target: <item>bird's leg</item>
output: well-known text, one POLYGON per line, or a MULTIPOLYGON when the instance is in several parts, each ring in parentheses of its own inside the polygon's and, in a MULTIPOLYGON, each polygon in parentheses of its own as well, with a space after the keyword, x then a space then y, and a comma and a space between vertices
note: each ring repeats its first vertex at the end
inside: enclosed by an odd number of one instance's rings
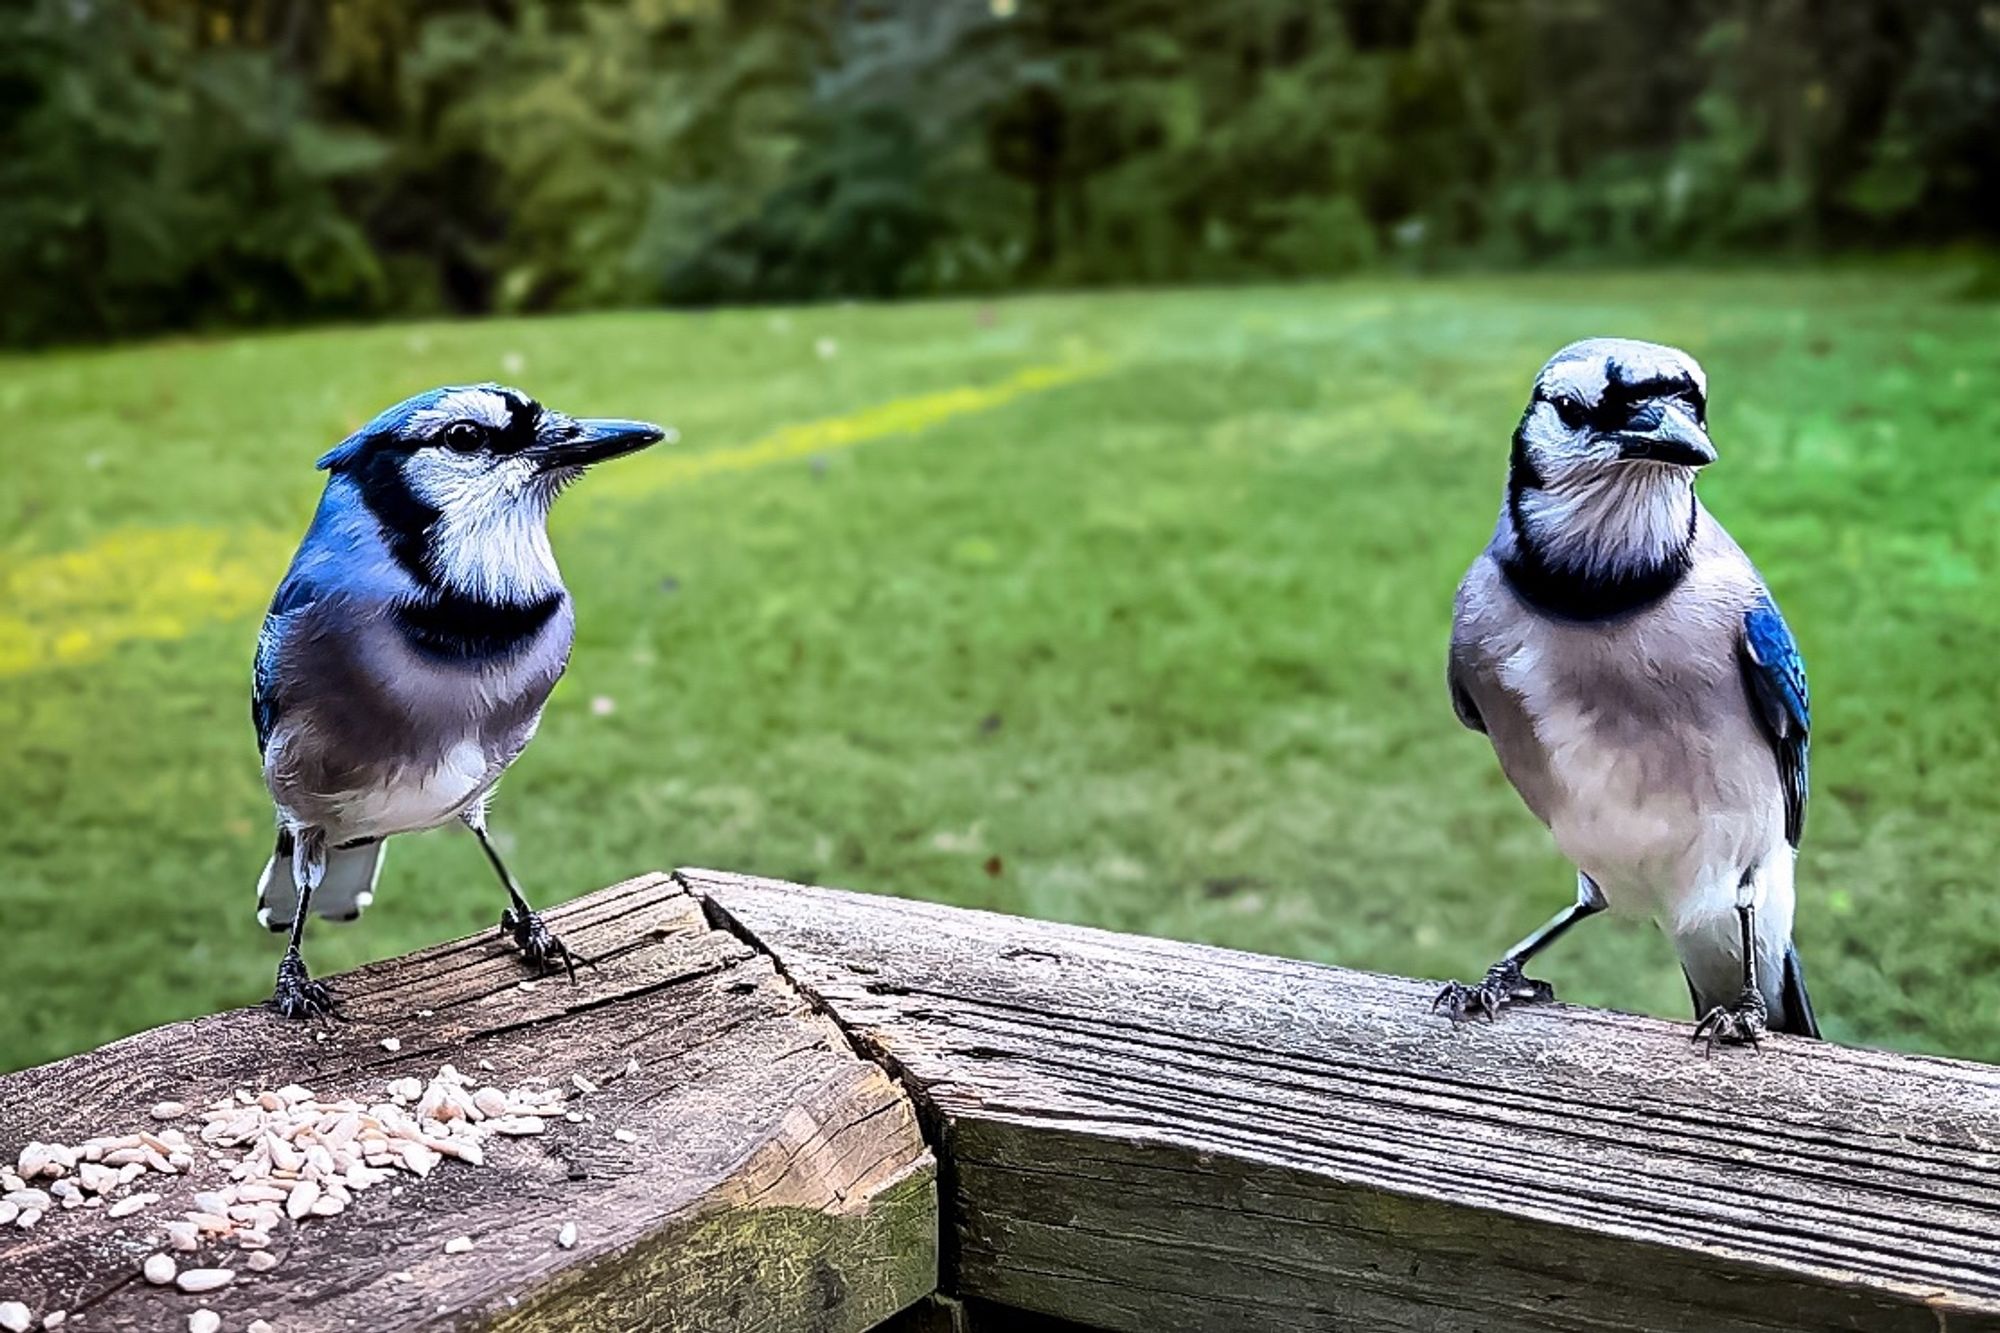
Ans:
POLYGON ((1453 980, 1442 989, 1432 1004, 1433 1011, 1444 1010, 1455 1022, 1477 1012, 1490 1019, 1508 1004, 1548 1002, 1556 997, 1552 984, 1523 975, 1524 964, 1578 922, 1605 909, 1607 903, 1599 887, 1586 875, 1579 873, 1577 900, 1511 949, 1489 969, 1481 982, 1471 985, 1453 980))
POLYGON ((289 943, 278 967, 272 1002, 283 1017, 297 1019, 335 1013, 334 999, 325 984, 312 980, 303 961, 301 950, 302 937, 312 895, 324 875, 326 862, 324 832, 317 828, 304 828, 294 833, 292 862, 298 897, 297 914, 291 925, 289 943))
POLYGON ((1757 1045, 1761 1037, 1767 1035, 1768 1008, 1758 981, 1755 947, 1754 904, 1742 902, 1737 905, 1743 961, 1743 988, 1732 1005, 1713 1007, 1700 1018, 1692 1033, 1692 1040, 1706 1042, 1711 1053, 1717 1042, 1757 1045))
POLYGON ((503 937, 510 937, 528 962, 539 973, 551 972, 559 962, 566 970, 572 985, 576 983, 576 963, 579 959, 558 936, 549 930, 539 913, 531 908, 490 839, 486 829, 483 808, 467 812, 464 820, 476 835, 485 854, 508 893, 510 904, 502 913, 499 925, 503 937))

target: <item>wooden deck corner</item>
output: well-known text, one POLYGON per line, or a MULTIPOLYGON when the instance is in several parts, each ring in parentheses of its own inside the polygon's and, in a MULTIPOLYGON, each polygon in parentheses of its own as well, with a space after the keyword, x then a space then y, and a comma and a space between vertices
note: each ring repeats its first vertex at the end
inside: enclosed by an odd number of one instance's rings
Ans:
POLYGON ((37 1321, 59 1309, 83 1332, 184 1329, 196 1308, 211 1308, 235 1332, 261 1317, 287 1333, 398 1329, 593 1330, 631 1329, 859 1333, 933 1290, 936 1278, 935 1168, 907 1098, 776 974, 770 959, 705 921, 700 904, 665 874, 603 890, 548 914, 579 953, 600 960, 574 987, 559 977, 530 982, 516 954, 486 933, 332 979, 347 1019, 297 1024, 255 1008, 170 1025, 55 1064, 0 1078, 0 1154, 10 1163, 28 1141, 65 1143, 180 1126, 192 1139, 205 1103, 300 1084, 322 1100, 385 1101, 391 1083, 455 1066, 476 1084, 557 1088, 575 1119, 549 1118, 543 1132, 485 1139, 483 1166, 445 1159, 423 1179, 407 1173, 360 1192, 342 1214, 281 1224, 268 1251, 281 1261, 267 1273, 248 1269, 249 1252, 222 1238, 174 1260, 236 1273, 224 1288, 194 1296, 142 1280, 141 1261, 164 1249, 162 1227, 226 1181, 236 1147, 174 1176, 152 1173, 120 1193, 157 1192, 159 1201, 120 1219, 106 1206, 50 1209, 32 1230, 0 1226, 0 1300, 22 1301, 37 1321), (157 1122, 148 1109, 161 1102, 185 1103, 187 1116, 157 1122), (576 1227, 574 1249, 560 1245, 565 1223, 576 1227))

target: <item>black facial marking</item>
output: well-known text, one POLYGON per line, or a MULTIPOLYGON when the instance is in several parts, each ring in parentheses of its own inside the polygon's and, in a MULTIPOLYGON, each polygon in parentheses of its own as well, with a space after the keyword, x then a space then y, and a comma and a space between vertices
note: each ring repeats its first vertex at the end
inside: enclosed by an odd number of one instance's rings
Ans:
POLYGON ((484 419, 463 418, 448 422, 435 430, 427 443, 439 444, 465 452, 480 451, 503 457, 533 447, 537 438, 537 428, 543 414, 540 405, 533 400, 508 390, 494 388, 484 390, 504 403, 507 419, 498 426, 484 419))
POLYGON ((1546 482, 1534 464, 1526 440, 1528 421, 1532 414, 1532 406, 1513 435, 1509 469, 1508 486, 1509 501, 1511 506, 1518 498, 1519 492, 1525 489, 1540 489, 1546 482))
POLYGON ((439 518, 442 512, 415 495, 404 478, 402 468, 414 447, 394 441, 379 441, 350 472, 368 509, 377 518, 394 559, 420 584, 433 587, 437 581, 427 562, 428 530, 439 518))
POLYGON ((491 448, 497 454, 515 453, 533 446, 536 441, 537 427, 542 410, 535 401, 510 392, 499 394, 507 405, 508 419, 506 425, 493 432, 491 448))
POLYGON ((1688 404, 1697 423, 1706 428, 1706 399, 1698 383, 1689 371, 1630 379, 1621 363, 1613 358, 1606 361, 1606 385, 1596 402, 1583 402, 1566 390, 1549 391, 1538 386, 1534 401, 1550 403, 1564 425, 1572 431, 1586 425, 1596 432, 1611 433, 1629 428, 1636 411, 1648 403, 1677 397, 1688 404))
POLYGON ((1607 384, 1600 400, 1591 411, 1592 425, 1599 430, 1612 431, 1623 429, 1631 419, 1635 409, 1648 402, 1679 397, 1691 405, 1697 423, 1705 426, 1705 398, 1693 376, 1685 371, 1636 379, 1627 379, 1622 365, 1614 358, 1606 363, 1607 384))
POLYGON ((405 640, 418 654, 435 661, 463 664, 481 664, 505 657, 528 644, 546 625, 563 603, 565 595, 558 591, 525 603, 494 604, 436 587, 422 599, 399 606, 395 612, 396 623, 405 640))

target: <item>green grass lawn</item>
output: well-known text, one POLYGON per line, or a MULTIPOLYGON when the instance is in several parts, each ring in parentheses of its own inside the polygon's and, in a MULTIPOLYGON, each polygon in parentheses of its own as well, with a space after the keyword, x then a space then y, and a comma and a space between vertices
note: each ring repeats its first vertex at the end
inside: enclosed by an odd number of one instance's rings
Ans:
MULTIPOLYGON (((503 788, 494 819, 530 892, 552 902, 649 868, 701 863, 1433 977, 1470 973, 1568 899, 1573 880, 1478 738, 1455 723, 1441 678, 1452 588, 1495 516, 1510 433, 1534 371, 1565 340, 1605 332, 1679 343, 1708 366, 1721 459, 1702 491, 1773 583, 1813 670, 1815 793, 1800 876, 1800 940, 1830 1037, 2000 1059, 2000 455, 2000 313, 1909 277, 1651 274, 1583 279, 1527 278, 382 327, 0 360, 0 1069, 41 1061, 165 1020, 263 998, 280 948, 251 915, 270 824, 245 702, 255 625, 319 489, 311 459, 378 408, 434 382, 504 378, 573 413, 653 417, 681 438, 589 478, 558 506, 554 541, 579 605, 578 649, 535 743, 503 788)), ((307 955, 321 974, 493 923, 501 900, 470 836, 454 828, 395 843, 376 905, 356 927, 315 927, 307 955)), ((1666 942, 1645 924, 1590 923, 1542 969, 1572 999, 1686 1017, 1686 993, 1666 942)))

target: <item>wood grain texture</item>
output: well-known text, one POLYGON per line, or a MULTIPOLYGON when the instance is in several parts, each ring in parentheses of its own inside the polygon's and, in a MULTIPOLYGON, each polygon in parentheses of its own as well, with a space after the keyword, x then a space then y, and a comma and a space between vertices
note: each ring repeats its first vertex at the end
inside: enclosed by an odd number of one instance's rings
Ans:
POLYGON ((164 1201, 122 1222, 90 1210, 54 1211, 34 1231, 0 1228, 0 1298, 84 1315, 80 1332, 181 1329, 197 1304, 215 1309, 233 1331, 262 1316, 286 1332, 359 1329, 692 1330, 842 1333, 868 1328, 934 1289, 937 1229, 935 1169, 907 1097, 773 970, 769 959, 705 922, 700 906, 667 877, 657 875, 602 891, 549 913, 550 924, 599 966, 523 990, 520 959, 489 933, 333 979, 347 1022, 288 1024, 266 1010, 241 1010, 159 1029, 84 1055, 0 1080, 0 1153, 10 1160, 27 1139, 73 1142, 148 1126, 146 1108, 168 1098, 196 1106, 234 1091, 303 1083, 324 1100, 353 1095, 373 1102, 393 1077, 427 1078, 446 1062, 506 1085, 584 1074, 600 1091, 572 1096, 586 1123, 553 1122, 544 1136, 490 1141, 485 1167, 455 1163, 358 1194, 348 1212, 279 1232, 280 1267, 265 1275, 239 1270, 234 1285, 198 1299, 145 1285, 137 1272, 161 1221, 178 1216, 196 1188, 216 1188, 220 1171, 202 1160, 192 1179, 152 1178, 164 1201), (581 1241, 567 1252, 554 1239, 563 1221, 577 1222, 581 1241), (463 1234, 476 1242, 471 1254, 445 1255, 444 1241, 463 1234))
POLYGON ((946 1290, 1117 1330, 1702 1330, 2000 1330, 2000 1069, 1781 1038, 1705 1057, 1682 1025, 1557 1005, 1456 1027, 1427 1010, 1436 984, 896 900, 688 870, 680 877, 912 1089, 945 1162, 946 1290))
POLYGON ((962 1299, 936 1293, 899 1313, 871 1333, 1103 1333, 1098 1329, 1053 1317, 973 1299, 962 1299))

